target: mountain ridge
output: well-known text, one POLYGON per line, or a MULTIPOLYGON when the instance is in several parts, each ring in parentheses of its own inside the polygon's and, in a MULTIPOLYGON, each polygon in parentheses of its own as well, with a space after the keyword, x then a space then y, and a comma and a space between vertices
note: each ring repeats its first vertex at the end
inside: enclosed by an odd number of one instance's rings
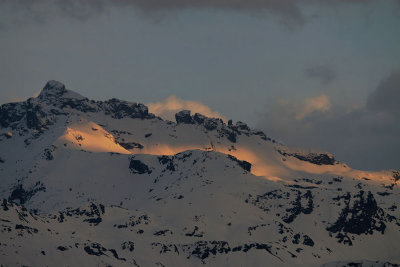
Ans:
POLYGON ((7 265, 53 265, 56 261, 62 265, 139 266, 160 265, 169 266, 186 265, 241 266, 245 265, 264 266, 266 261, 271 266, 323 266, 339 266, 359 263, 363 266, 396 266, 400 261, 397 251, 400 238, 400 214, 396 204, 399 200, 399 172, 392 170, 373 172, 355 170, 337 160, 328 152, 287 147, 274 141, 261 131, 251 129, 243 121, 235 124, 188 111, 176 113, 176 122, 164 120, 151 113, 144 104, 119 100, 93 101, 67 89, 61 82, 49 81, 37 98, 31 98, 24 102, 3 104, 0 108, 0 196, 3 200, 0 209, 0 259, 7 265))

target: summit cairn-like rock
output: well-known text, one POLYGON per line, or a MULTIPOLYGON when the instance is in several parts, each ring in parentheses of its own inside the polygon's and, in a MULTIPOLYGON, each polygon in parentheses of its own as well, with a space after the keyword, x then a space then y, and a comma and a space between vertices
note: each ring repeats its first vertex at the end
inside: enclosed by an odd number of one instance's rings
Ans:
POLYGON ((65 93, 67 92, 66 88, 64 84, 58 81, 53 80, 49 80, 51 81, 48 81, 40 93, 38 97, 41 100, 43 100, 51 98, 56 98, 61 96, 65 93))

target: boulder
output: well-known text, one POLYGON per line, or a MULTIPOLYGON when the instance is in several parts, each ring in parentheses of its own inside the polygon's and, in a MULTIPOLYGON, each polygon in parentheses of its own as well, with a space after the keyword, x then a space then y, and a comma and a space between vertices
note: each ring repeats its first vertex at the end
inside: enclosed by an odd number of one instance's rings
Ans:
POLYGON ((192 117, 191 116, 191 111, 189 110, 183 110, 175 114, 175 118, 177 123, 180 124, 180 123, 187 124, 193 124, 194 122, 192 117))

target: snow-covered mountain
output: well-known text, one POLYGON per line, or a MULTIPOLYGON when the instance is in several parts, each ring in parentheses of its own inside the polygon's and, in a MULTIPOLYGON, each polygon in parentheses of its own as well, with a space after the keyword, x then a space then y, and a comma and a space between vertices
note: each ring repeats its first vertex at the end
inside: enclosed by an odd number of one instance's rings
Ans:
POLYGON ((59 82, 49 81, 38 96, 23 102, 3 104, 0 108, 0 243, 0 263, 5 266, 200 266, 204 264, 215 266, 396 266, 400 263, 400 234, 399 187, 400 173, 393 170, 370 172, 355 170, 335 160, 331 153, 287 147, 276 142, 260 131, 250 129, 244 122, 226 123, 219 119, 183 111, 176 114, 176 122, 167 121, 150 113, 145 105, 113 99, 106 101, 93 101, 67 89, 59 82))

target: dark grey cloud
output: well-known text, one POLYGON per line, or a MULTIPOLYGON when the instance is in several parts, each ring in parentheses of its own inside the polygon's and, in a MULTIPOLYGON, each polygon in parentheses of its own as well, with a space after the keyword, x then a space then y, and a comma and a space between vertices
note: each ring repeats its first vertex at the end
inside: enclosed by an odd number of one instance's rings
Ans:
POLYGON ((245 12, 260 15, 273 15, 279 18, 280 21, 290 27, 295 27, 303 24, 313 18, 318 17, 318 14, 309 15, 305 15, 301 7, 302 4, 321 5, 327 6, 338 5, 347 5, 354 4, 365 5, 377 0, 327 0, 323 1, 311 0, 39 0, 35 1, 29 0, 2 0, 0 3, 0 9, 9 8, 13 10, 13 15, 18 18, 18 22, 22 22, 22 18, 34 19, 41 22, 45 22, 50 18, 61 15, 65 15, 73 19, 84 20, 98 14, 101 14, 114 7, 123 7, 121 8, 133 7, 144 12, 146 14, 154 14, 173 10, 188 9, 203 9, 228 10, 239 12, 245 12))
POLYGON ((332 67, 328 65, 317 65, 319 66, 314 66, 306 69, 306 76, 310 78, 318 80, 322 84, 326 85, 332 82, 336 79, 336 73, 332 67))
POLYGON ((43 20, 55 15, 63 14, 74 19, 83 20, 89 18, 95 14, 100 14, 114 7, 119 7, 126 8, 133 7, 142 11, 146 14, 152 14, 174 10, 185 9, 198 9, 205 8, 219 10, 231 10, 241 12, 248 12, 256 14, 263 14, 266 12, 277 16, 289 25, 300 25, 305 23, 305 18, 300 9, 296 0, 287 0, 283 1, 279 0, 203 0, 52 0, 41 0, 37 1, 23 0, 3 0, 0 3, 0 8, 8 7, 21 14, 28 15, 28 18, 35 18, 38 20, 43 20))
POLYGON ((400 115, 400 71, 394 72, 388 77, 382 81, 376 90, 369 95, 367 102, 367 108, 372 111, 380 112, 387 112, 394 115, 400 115))
POLYGON ((331 109, 319 112, 313 112, 303 117, 298 117, 298 105, 279 104, 271 107, 267 112, 260 116, 258 127, 266 131, 270 136, 287 144, 305 147, 312 147, 326 150, 335 154, 338 160, 346 163, 355 168, 368 170, 389 169, 400 169, 400 159, 399 155, 400 147, 400 72, 394 72, 381 81, 377 87, 369 96, 366 105, 361 107, 348 107, 332 105, 331 109))
POLYGON ((103 13, 111 6, 113 1, 109 1, 108 5, 106 0, 97 0, 99 1, 90 0, 86 1, 80 0, 72 1, 74 0, 40 0, 36 1, 26 0, 2 0, 0 3, 0 11, 2 15, 0 19, 4 21, 3 24, 9 23, 20 25, 27 25, 32 22, 43 23, 49 22, 56 18, 61 16, 79 20, 85 20, 99 14, 103 13))
POLYGON ((61 0, 54 2, 57 7, 66 15, 72 18, 80 20, 84 20, 96 14, 103 13, 107 8, 106 1, 102 0, 93 1, 91 0, 84 1, 82 0, 61 0))

